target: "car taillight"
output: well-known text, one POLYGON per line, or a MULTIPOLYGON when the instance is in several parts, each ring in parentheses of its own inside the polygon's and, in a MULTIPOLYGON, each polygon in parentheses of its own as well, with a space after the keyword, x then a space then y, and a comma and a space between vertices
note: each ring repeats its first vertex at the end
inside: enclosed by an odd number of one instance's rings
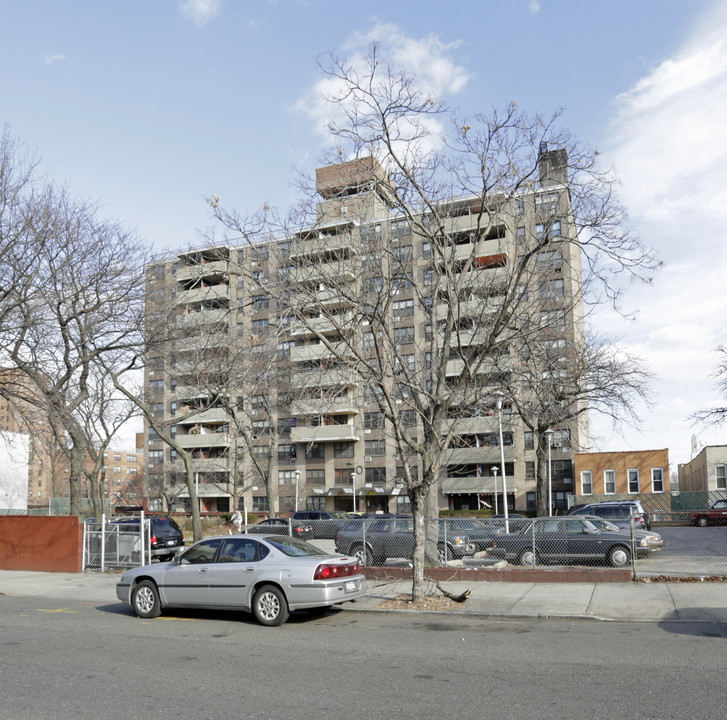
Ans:
POLYGON ((314 576, 314 580, 326 580, 358 574, 360 573, 360 562, 345 564, 322 564, 317 567, 314 576))
POLYGON ((151 538, 151 544, 152 546, 156 546, 158 543, 157 537, 152 535, 151 538))

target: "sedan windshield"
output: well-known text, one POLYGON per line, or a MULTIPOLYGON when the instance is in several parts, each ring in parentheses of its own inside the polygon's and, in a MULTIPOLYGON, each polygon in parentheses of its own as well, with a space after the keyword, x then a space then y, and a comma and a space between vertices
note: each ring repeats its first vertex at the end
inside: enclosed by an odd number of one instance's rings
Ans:
POLYGON ((295 537, 283 536, 272 536, 263 538, 286 555, 293 557, 315 556, 326 555, 330 554, 313 545, 306 542, 295 537))

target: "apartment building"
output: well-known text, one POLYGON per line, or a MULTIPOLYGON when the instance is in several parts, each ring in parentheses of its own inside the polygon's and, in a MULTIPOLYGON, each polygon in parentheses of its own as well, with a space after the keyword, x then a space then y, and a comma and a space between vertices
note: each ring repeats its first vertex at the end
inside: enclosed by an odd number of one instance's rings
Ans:
POLYGON ((727 491, 727 445, 705 446, 691 461, 678 466, 679 480, 679 491, 727 491))
MULTIPOLYGON (((247 508, 261 513, 270 509, 261 467, 275 486, 276 512, 302 509, 408 511, 404 469, 419 473, 418 458, 401 456, 395 438, 376 401, 377 383, 362 382, 362 364, 385 335, 394 353, 384 381, 398 394, 391 403, 412 433, 422 433, 422 416, 411 410, 413 383, 400 381, 431 366, 432 356, 447 351, 446 374, 452 385, 451 417, 457 428, 437 488, 440 508, 473 509, 484 506, 535 509, 538 441, 521 416, 537 401, 543 378, 564 387, 568 373, 568 349, 583 341, 580 253, 576 244, 558 241, 574 234, 563 150, 541 152, 540 183, 512 197, 487 199, 471 196, 453 198, 437 219, 448 242, 444 251, 433 246, 429 215, 407 216, 392 211, 395 187, 377 161, 367 159, 319 168, 315 177, 318 200, 315 222, 285 237, 239 247, 223 244, 189 250, 153 262, 147 269, 147 332, 150 342, 146 365, 146 392, 153 416, 191 456, 196 489, 203 511, 224 512, 243 499, 247 508), (467 348, 486 341, 488 312, 498 306, 522 258, 529 254, 533 270, 518 281, 520 330, 519 340, 499 345, 493 360, 479 366, 481 402, 462 395, 456 381, 467 372, 467 348), (456 349, 444 333, 456 305, 456 349), (498 383, 509 383, 508 395, 518 402, 498 401, 498 383), (443 286, 444 275, 457 281, 457 297, 443 286), (533 364, 533 347, 548 364, 533 364), (367 312, 386 319, 375 327, 367 312)), ((146 422, 145 439, 149 509, 184 509, 189 504, 183 461, 146 422)), ((574 490, 573 454, 588 445, 587 407, 581 397, 578 415, 551 430, 550 454, 553 498, 560 507, 574 490)))

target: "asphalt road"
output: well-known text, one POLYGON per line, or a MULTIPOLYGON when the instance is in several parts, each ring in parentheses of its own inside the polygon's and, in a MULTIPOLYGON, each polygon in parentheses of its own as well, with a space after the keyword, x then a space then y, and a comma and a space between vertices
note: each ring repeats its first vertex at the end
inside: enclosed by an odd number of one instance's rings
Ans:
POLYGON ((320 618, 296 612, 285 626, 265 629, 247 617, 224 613, 180 612, 149 621, 136 619, 127 606, 6 596, 0 596, 0 642, 2 646, 2 700, 0 714, 3 720, 181 718, 198 720, 226 718, 311 720, 441 718, 536 718, 631 717, 647 718, 722 717, 724 707, 723 682, 727 653, 727 624, 690 623, 510 622, 441 615, 375 614, 334 611, 320 618))

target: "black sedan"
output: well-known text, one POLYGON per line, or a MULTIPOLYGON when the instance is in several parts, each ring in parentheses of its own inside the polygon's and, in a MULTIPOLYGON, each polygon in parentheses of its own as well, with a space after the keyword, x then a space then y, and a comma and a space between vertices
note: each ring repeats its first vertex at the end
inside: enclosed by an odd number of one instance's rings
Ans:
MULTIPOLYGON (((563 563, 587 561, 610 565, 614 567, 624 567, 630 563, 632 555, 632 542, 630 533, 620 532, 602 532, 585 518, 571 516, 562 518, 538 518, 527 528, 516 533, 495 535, 492 548, 488 551, 490 555, 514 561, 526 566, 550 562, 563 563)), ((637 557, 647 557, 650 552, 647 538, 635 538, 634 545, 637 557)))
POLYGON ((247 534, 282 535, 289 535, 306 540, 313 537, 313 526, 309 523, 281 518, 267 518, 254 525, 247 527, 247 534))

